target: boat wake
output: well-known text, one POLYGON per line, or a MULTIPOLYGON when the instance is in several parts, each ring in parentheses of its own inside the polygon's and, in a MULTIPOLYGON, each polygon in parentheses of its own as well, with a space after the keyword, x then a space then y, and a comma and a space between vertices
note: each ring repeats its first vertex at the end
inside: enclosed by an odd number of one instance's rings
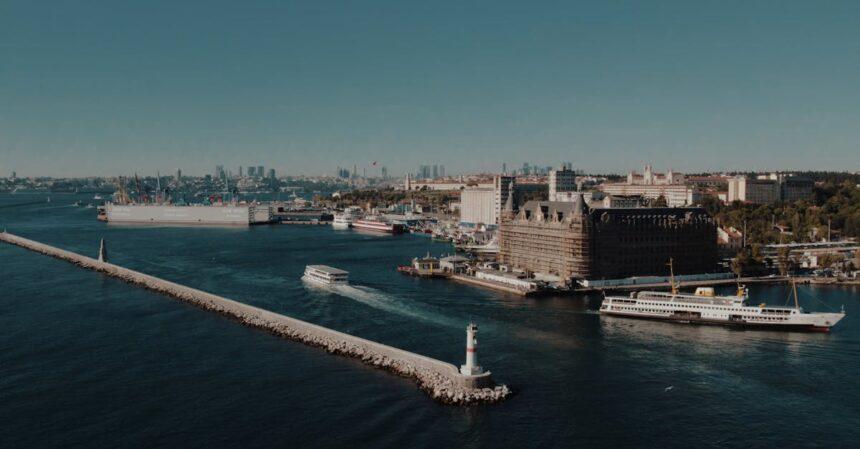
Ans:
POLYGON ((354 300, 371 307, 391 313, 417 319, 439 325, 457 328, 461 327, 460 323, 450 318, 418 306, 406 303, 400 299, 373 288, 359 285, 332 285, 329 290, 337 294, 354 300))

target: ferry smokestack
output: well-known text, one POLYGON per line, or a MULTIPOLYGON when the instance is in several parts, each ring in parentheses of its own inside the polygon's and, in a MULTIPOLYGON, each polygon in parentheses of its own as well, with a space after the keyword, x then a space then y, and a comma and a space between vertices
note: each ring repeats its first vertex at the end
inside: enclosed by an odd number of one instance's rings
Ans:
POLYGON ((468 323, 466 330, 467 337, 466 346, 466 363, 460 367, 460 372, 464 375, 479 375, 483 373, 483 369, 477 365, 477 341, 476 337, 477 331, 477 325, 473 323, 468 323))

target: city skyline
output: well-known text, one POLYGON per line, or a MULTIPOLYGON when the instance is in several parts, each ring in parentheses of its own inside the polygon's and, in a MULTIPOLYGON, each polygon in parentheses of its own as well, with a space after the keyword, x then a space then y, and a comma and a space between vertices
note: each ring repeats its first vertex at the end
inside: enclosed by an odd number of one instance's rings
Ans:
POLYGON ((0 55, 6 63, 0 80, 0 176, 106 176, 131 172, 182 171, 203 175, 217 163, 234 168, 255 160, 284 174, 331 173, 337 167, 385 165, 392 176, 400 176, 427 162, 446 166, 449 173, 498 172, 503 161, 515 167, 524 161, 553 166, 568 160, 584 171, 621 173, 647 163, 684 172, 732 170, 857 170, 860 110, 854 94, 860 61, 844 57, 860 50, 859 6, 853 3, 723 3, 711 6, 669 1, 656 5, 586 3, 524 6, 515 3, 427 5, 385 4, 333 5, 259 2, 239 5, 230 3, 101 6, 23 2, 6 4, 0 19, 0 55))

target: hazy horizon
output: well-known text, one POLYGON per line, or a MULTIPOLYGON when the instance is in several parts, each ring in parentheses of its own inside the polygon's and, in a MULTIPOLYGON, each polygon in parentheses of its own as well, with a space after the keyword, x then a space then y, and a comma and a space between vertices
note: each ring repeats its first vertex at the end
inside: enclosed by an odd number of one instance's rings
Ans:
POLYGON ((319 2, 246 1, 162 2, 47 2, 3 1, 0 8, 0 176, 110 176, 121 174, 212 173, 217 164, 236 171, 238 166, 263 165, 284 174, 333 174, 337 166, 370 170, 374 160, 394 177, 416 171, 418 164, 444 165, 447 172, 499 172, 504 161, 510 170, 528 163, 551 167, 570 160, 575 168, 594 173, 623 173, 649 163, 658 171, 860 170, 860 104, 857 93, 860 65, 860 5, 855 2, 723 2, 705 5, 692 2, 471 2, 323 4, 319 2))

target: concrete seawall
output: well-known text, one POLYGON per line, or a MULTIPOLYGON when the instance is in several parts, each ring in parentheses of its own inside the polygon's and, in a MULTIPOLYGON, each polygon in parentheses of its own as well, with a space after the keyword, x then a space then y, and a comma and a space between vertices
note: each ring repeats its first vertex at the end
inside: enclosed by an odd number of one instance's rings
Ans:
POLYGON ((501 401, 512 393, 505 385, 495 386, 488 372, 477 376, 461 375, 455 365, 340 332, 215 295, 112 264, 3 232, 0 236, 1 241, 72 263, 181 300, 202 308, 222 314, 249 326, 259 328, 289 339, 325 349, 329 353, 356 358, 368 364, 415 380, 418 385, 434 399, 444 403, 463 405, 501 401))

